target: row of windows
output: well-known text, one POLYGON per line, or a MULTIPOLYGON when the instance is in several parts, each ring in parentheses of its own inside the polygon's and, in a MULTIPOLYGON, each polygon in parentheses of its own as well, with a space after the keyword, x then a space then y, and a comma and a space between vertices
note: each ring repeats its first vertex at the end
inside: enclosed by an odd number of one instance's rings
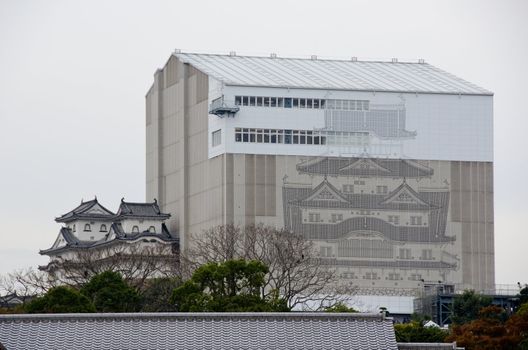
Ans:
POLYGON ((252 96, 235 96, 235 106, 242 106, 269 107, 292 108, 319 109, 353 110, 369 110, 369 100, 354 100, 332 99, 305 98, 291 97, 274 97, 252 96))
MULTIPOLYGON (((408 259, 406 260, 413 259, 413 258, 411 254, 411 249, 405 248, 400 248, 399 250, 399 254, 398 258, 401 259, 408 259)), ((435 260, 433 256, 432 251, 431 249, 423 249, 421 252, 420 260, 435 260)))
MULTIPOLYGON (((369 144, 369 137, 368 133, 362 132, 345 132, 323 131, 300 130, 278 129, 235 128, 235 142, 264 143, 293 144, 322 145, 328 144, 331 145, 351 145, 360 146, 369 144)), ((218 143, 216 143, 213 136, 213 146, 221 143, 220 134, 218 134, 218 143)))
POLYGON ((273 129, 238 128, 235 128, 235 142, 266 143, 291 144, 326 145, 326 136, 320 136, 318 132, 306 130, 295 130, 273 129))
MULTIPOLYGON (((361 277, 364 279, 373 280, 377 280, 381 279, 378 274, 379 273, 371 272, 367 272, 361 277)), ((403 280, 403 277, 398 273, 389 273, 387 277, 384 279, 395 281, 399 280, 403 280)), ((350 279, 358 279, 358 277, 352 272, 346 272, 341 274, 342 279, 343 278, 350 279)), ((421 274, 413 273, 408 278, 408 280, 414 281, 418 281, 422 279, 422 275, 421 274)))
MULTIPOLYGON (((90 232, 92 231, 91 226, 91 224, 88 224, 88 223, 84 225, 84 232, 90 232)), ((99 232, 106 232, 107 230, 107 226, 104 224, 102 224, 101 223, 99 232)), ((76 226, 74 223, 73 228, 73 232, 76 232, 76 226)))
MULTIPOLYGON (((92 231, 91 226, 90 224, 86 223, 84 226, 84 232, 90 232, 92 231)), ((101 224, 99 232, 107 232, 107 227, 105 224, 101 224)), ((132 233, 139 233, 139 227, 137 226, 133 226, 132 233)), ((154 226, 150 226, 148 231, 155 234, 156 230, 154 226)), ((74 223, 73 228, 73 232, 76 232, 76 226, 74 223)))
MULTIPOLYGON (((137 226, 133 226, 132 231, 132 233, 139 233, 139 227, 137 226)), ((156 233, 156 230, 154 226, 150 226, 148 231, 151 233, 156 233)))

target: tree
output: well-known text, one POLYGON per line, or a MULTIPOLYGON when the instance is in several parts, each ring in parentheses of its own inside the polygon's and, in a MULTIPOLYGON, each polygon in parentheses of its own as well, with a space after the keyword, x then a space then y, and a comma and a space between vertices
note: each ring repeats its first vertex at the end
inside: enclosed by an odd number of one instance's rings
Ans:
POLYGON ((170 301, 174 289, 178 287, 182 284, 181 279, 173 277, 166 277, 162 278, 155 278, 147 281, 141 294, 142 296, 142 305, 141 312, 165 312, 176 311, 175 306, 170 301))
POLYGON ((425 327, 423 322, 414 320, 409 323, 399 324, 395 324, 394 329, 395 327, 396 342, 413 343, 418 343, 422 342, 431 343, 443 343, 448 335, 449 335, 449 331, 436 327, 425 327))
POLYGON ((336 270, 330 262, 319 257, 317 253, 313 242, 283 229, 262 225, 249 225, 243 228, 230 224, 217 226, 205 231, 199 235, 192 235, 193 246, 189 248, 182 256, 182 268, 185 275, 189 276, 198 266, 212 262, 220 263, 233 259, 255 260, 264 263, 268 268, 262 289, 265 297, 271 297, 276 293, 286 300, 290 309, 300 304, 310 305, 312 309, 323 309, 330 304, 340 301, 345 301, 353 295, 356 289, 350 284, 341 282, 336 270))
POLYGON ((139 311, 141 304, 141 298, 138 292, 127 284, 119 273, 110 271, 106 271, 92 277, 88 283, 81 288, 81 293, 89 298, 93 303, 97 311, 102 312, 132 312, 139 311))
POLYGON ((85 296, 73 288, 62 286, 52 288, 42 296, 35 299, 26 304, 23 309, 28 313, 80 313, 95 312, 96 310, 91 301, 85 296))
POLYGON ((176 306, 178 311, 189 312, 243 312, 250 311, 254 312, 271 311, 288 311, 285 301, 275 294, 274 297, 264 297, 261 292, 265 282, 265 276, 268 272, 268 268, 260 261, 247 261, 239 259, 237 260, 228 260, 222 263, 208 263, 196 269, 191 278, 182 285, 174 290, 171 300, 176 306))
POLYGON ((463 294, 455 296, 452 307, 452 314, 451 319, 454 324, 464 324, 472 321, 478 318, 479 312, 482 308, 489 306, 492 302, 492 298, 487 296, 481 295, 476 293, 472 290, 466 290, 463 294))
POLYGON ((56 283, 79 287, 87 283, 93 276, 106 271, 112 271, 119 272, 126 282, 142 290, 148 279, 159 277, 175 277, 180 276, 179 263, 179 256, 170 245, 149 244, 144 245, 132 244, 117 244, 96 249, 77 250, 62 258, 58 258, 48 265, 48 269, 50 276, 56 283))
POLYGON ((358 311, 353 308, 348 306, 343 302, 338 302, 334 304, 325 308, 324 310, 325 312, 336 313, 357 313, 358 311))
POLYGON ((469 350, 474 349, 490 350, 507 349, 516 349, 521 340, 518 334, 513 334, 508 330, 508 326, 505 322, 507 315, 504 309, 496 306, 488 306, 481 309, 476 320, 463 324, 455 324, 452 329, 452 334, 448 337, 448 341, 456 341, 458 345, 464 347, 469 350))

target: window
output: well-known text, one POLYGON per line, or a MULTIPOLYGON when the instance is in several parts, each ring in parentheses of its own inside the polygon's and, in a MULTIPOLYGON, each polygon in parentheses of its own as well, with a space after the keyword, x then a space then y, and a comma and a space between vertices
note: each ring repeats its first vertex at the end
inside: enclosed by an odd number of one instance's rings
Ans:
POLYGON ((320 247, 320 256, 325 257, 331 257, 332 255, 332 247, 328 247, 329 246, 325 247, 320 247))
POLYGON ((399 225, 399 221, 400 217, 396 215, 389 215, 388 218, 388 222, 393 224, 395 225, 399 225))
POLYGON ((249 97, 249 105, 251 106, 255 106, 255 103, 256 97, 249 97))
POLYGON ((85 232, 91 232, 91 228, 90 224, 85 224, 84 229, 85 232))
POLYGON ((411 280, 416 281, 420 281, 422 278, 421 274, 413 273, 413 275, 412 273, 408 279, 411 280))
POLYGON ((292 98, 284 98, 284 107, 287 108, 292 108, 292 98))
POLYGON ((388 192, 388 187, 386 186, 377 186, 376 189, 377 194, 387 194, 388 192))
POLYGON ((377 273, 373 272, 369 272, 365 273, 364 279, 374 280, 378 279, 378 277, 377 273))
POLYGON ((76 226, 77 225, 73 224, 73 232, 76 232, 76 226))
POLYGON ((309 222, 320 222, 320 214, 318 213, 309 213, 309 222))
POLYGON ((411 250, 406 248, 400 248, 399 251, 399 259, 411 259, 411 250))
POLYGON ((132 233, 139 233, 139 227, 137 226, 133 226, 132 231, 132 233))
POLYGON ((422 252, 421 259, 424 260, 433 260, 432 254, 432 250, 430 249, 423 249, 422 252))
POLYGON ((361 180, 356 180, 355 182, 354 180, 354 185, 365 185, 365 181, 361 180))
POLYGON ((156 230, 154 226, 150 226, 149 228, 149 232, 152 233, 156 233, 156 230))
POLYGON ((220 129, 213 132, 212 133, 212 145, 213 147, 217 146, 221 144, 221 129, 220 129))
POLYGON ((107 230, 107 228, 105 224, 101 224, 100 228, 100 232, 106 232, 107 230))
POLYGON ((353 193, 354 191, 354 186, 349 184, 345 184, 344 186, 343 184, 343 192, 346 193, 353 193))
POLYGON ((338 222, 343 221, 343 214, 331 214, 331 221, 334 223, 338 222))
POLYGON ((247 106, 249 105, 248 101, 249 103, 249 98, 247 96, 243 96, 242 99, 242 104, 243 106, 247 106))
POLYGON ((411 223, 409 224, 414 225, 422 225, 422 217, 420 216, 411 216, 410 219, 411 223))
POLYGON ((400 280, 401 278, 399 273, 390 273, 389 272, 387 280, 388 279, 389 280, 400 280))
POLYGON ((235 105, 238 106, 242 104, 242 97, 240 96, 235 96, 235 105))

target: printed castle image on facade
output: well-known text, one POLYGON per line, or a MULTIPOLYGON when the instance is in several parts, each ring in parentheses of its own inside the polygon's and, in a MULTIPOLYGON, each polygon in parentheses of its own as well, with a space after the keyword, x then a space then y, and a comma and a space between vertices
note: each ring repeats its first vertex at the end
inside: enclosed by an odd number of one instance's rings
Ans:
POLYGON ((307 183, 290 183, 286 177, 282 188, 285 227, 295 233, 300 234, 317 242, 322 256, 332 264, 340 267, 344 278, 379 281, 374 285, 390 287, 396 285, 413 287, 420 280, 453 280, 445 275, 458 269, 458 262, 454 251, 455 234, 447 230, 449 195, 448 181, 437 179, 443 186, 430 188, 430 180, 435 177, 433 169, 412 160, 390 159, 313 157, 296 165, 298 175, 307 179, 307 183), (405 276, 401 270, 408 271, 405 276))
POLYGON ((324 116, 325 126, 323 130, 327 136, 327 144, 343 146, 342 153, 401 156, 403 152, 403 141, 416 138, 417 132, 406 130, 406 112, 404 103, 398 104, 373 104, 366 100, 355 101, 351 100, 327 100, 324 109, 324 116))

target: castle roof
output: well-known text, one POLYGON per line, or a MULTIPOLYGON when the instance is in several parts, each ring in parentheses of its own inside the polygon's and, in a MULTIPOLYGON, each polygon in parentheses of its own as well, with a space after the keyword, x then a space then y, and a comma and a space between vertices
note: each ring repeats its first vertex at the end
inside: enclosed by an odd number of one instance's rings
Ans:
POLYGON ((111 220, 115 214, 103 206, 98 202, 97 197, 93 198, 95 199, 85 202, 81 201, 81 204, 74 209, 59 217, 55 219, 56 222, 60 222, 65 223, 80 219, 92 220, 111 220))
POLYGON ((140 218, 168 219, 170 216, 170 214, 162 213, 161 212, 156 200, 150 203, 143 203, 125 202, 123 197, 120 205, 116 215, 116 219, 135 217, 140 218))

